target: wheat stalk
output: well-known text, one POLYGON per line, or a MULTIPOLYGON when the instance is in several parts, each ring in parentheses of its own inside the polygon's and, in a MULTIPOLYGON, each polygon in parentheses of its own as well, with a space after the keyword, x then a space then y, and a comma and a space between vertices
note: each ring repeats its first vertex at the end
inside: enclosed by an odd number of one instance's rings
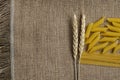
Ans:
MULTIPOLYGON (((83 13, 81 20, 81 26, 80 30, 81 30, 80 36, 79 49, 79 61, 80 61, 82 53, 83 53, 84 47, 85 35, 85 15, 83 13)), ((80 71, 80 65, 78 65, 78 71, 80 71)), ((78 72, 78 75, 80 75, 80 72, 78 72)), ((79 78, 78 77, 78 79, 79 79, 79 78)))
POLYGON ((78 27, 77 18, 75 14, 74 13, 73 26, 73 55, 74 59, 76 59, 78 54, 78 27))
POLYGON ((81 29, 80 38, 79 47, 79 51, 80 55, 79 58, 81 58, 81 56, 84 50, 84 46, 85 36, 85 15, 83 13, 81 21, 81 29))
POLYGON ((77 63, 78 49, 78 24, 76 15, 74 13, 73 24, 73 50, 74 64, 74 71, 75 73, 74 74, 75 80, 79 80, 77 79, 78 77, 78 72, 77 67, 77 63))

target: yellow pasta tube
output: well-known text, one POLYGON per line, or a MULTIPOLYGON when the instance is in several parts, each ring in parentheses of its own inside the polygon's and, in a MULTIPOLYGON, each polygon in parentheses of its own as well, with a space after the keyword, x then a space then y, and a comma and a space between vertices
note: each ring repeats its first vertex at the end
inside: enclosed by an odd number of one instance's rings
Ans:
POLYGON ((120 33, 114 32, 112 32, 108 31, 110 32, 101 33, 102 36, 109 36, 118 37, 119 36, 120 38, 120 33))
POLYGON ((93 46, 94 48, 94 45, 98 42, 100 38, 100 34, 89 44, 88 48, 88 52, 93 46))
POLYGON ((100 32, 96 32, 94 33, 86 40, 86 44, 91 43, 95 38, 99 33, 100 35, 100 32))
POLYGON ((114 48, 113 53, 114 53, 118 50, 120 49, 120 45, 118 45, 114 48))
POLYGON ((88 52, 91 53, 95 51, 99 50, 107 46, 108 44, 108 42, 104 42, 106 43, 102 43, 96 46, 93 47, 95 48, 93 48, 88 52))
POLYGON ((103 53, 105 53, 116 46, 118 44, 118 40, 113 43, 107 46, 103 49, 103 53))
POLYGON ((114 22, 112 22, 113 26, 118 27, 120 28, 120 23, 114 22))
POLYGON ((116 63, 114 62, 118 63, 116 62, 120 63, 120 60, 116 59, 112 59, 115 57, 110 58, 112 57, 107 57, 103 55, 98 56, 94 54, 95 55, 91 55, 89 54, 88 56, 84 56, 84 54, 81 58, 81 59, 85 59, 88 60, 89 58, 89 60, 102 61, 111 62, 116 63))
POLYGON ((90 34, 91 29, 93 25, 93 23, 90 23, 87 28, 86 30, 85 37, 88 38, 90 34))
POLYGON ((103 38, 98 41, 101 42, 113 42, 117 40, 119 38, 117 37, 103 37, 103 38))
POLYGON ((101 54, 101 52, 94 52, 91 54, 86 53, 88 52, 84 52, 82 55, 82 57, 86 56, 90 58, 92 57, 90 56, 97 57, 101 57, 105 58, 109 59, 107 58, 111 59, 116 60, 120 60, 120 54, 110 54, 112 53, 105 54, 101 54), (113 58, 111 58, 111 57, 112 57, 113 58))
POLYGON ((101 28, 97 27, 99 28, 95 28, 90 31, 92 32, 106 32, 108 28, 101 28))
POLYGON ((120 22, 120 18, 107 18, 107 21, 112 22, 120 22))
POLYGON ((102 18, 95 22, 93 25, 92 29, 93 29, 99 26, 104 23, 105 17, 102 17, 102 18))
MULTIPOLYGON (((113 62, 109 61, 110 62, 103 61, 99 61, 87 59, 81 59, 80 63, 83 64, 91 64, 98 65, 107 66, 116 67, 120 67, 120 64, 118 63, 113 62)), ((118 61, 117 60, 117 62, 118 62, 118 61)))
POLYGON ((110 25, 107 25, 108 29, 112 31, 119 32, 120 32, 120 28, 115 27, 110 25))

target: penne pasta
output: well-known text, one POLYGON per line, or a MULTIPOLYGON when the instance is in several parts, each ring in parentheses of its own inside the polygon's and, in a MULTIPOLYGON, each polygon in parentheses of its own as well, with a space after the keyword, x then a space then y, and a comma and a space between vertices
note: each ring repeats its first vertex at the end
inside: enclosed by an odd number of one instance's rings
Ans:
POLYGON ((107 18, 107 21, 112 22, 120 22, 120 18, 107 18))
POLYGON ((98 41, 101 42, 113 42, 117 40, 119 38, 117 37, 103 37, 103 38, 98 41))
MULTIPOLYGON (((107 18, 108 23, 107 24, 106 26, 105 17, 103 17, 101 18, 97 21, 93 23, 91 23, 87 26, 85 34, 85 45, 86 43, 85 47, 84 51, 83 51, 81 56, 83 56, 80 59, 81 62, 79 63, 85 64, 89 64, 100 65, 107 66, 120 67, 120 54, 118 54, 120 50, 120 43, 119 45, 120 41, 120 18, 107 18), (109 24, 110 23, 112 24, 109 24)), ((82 39, 81 37, 80 39, 82 39)))
POLYGON ((112 32, 108 31, 110 32, 101 33, 102 36, 109 36, 116 37, 120 37, 120 33, 114 32, 112 32))
POLYGON ((110 25, 107 25, 108 29, 112 31, 119 32, 120 32, 120 28, 115 27, 110 25))
POLYGON ((120 54, 110 54, 112 53, 105 54, 101 54, 101 52, 93 52, 92 54, 88 54, 90 53, 84 51, 82 55, 83 56, 88 56, 90 59, 91 57, 89 56, 99 57, 104 57, 115 60, 120 60, 120 54))
POLYGON ((103 49, 103 53, 105 53, 111 49, 113 49, 118 43, 118 41, 115 41, 115 42, 107 46, 103 49))
POLYGON ((101 28, 97 27, 99 28, 95 28, 90 31, 92 32, 106 32, 108 28, 101 28))
POLYGON ((103 17, 94 23, 92 28, 94 29, 95 28, 99 26, 104 23, 105 17, 103 17))
POLYGON ((91 64, 98 65, 107 66, 116 67, 120 67, 120 63, 117 63, 120 61, 116 60, 116 63, 111 61, 112 60, 108 61, 98 60, 84 59, 81 59, 80 63, 83 64, 91 64))
POLYGON ((100 61, 113 62, 113 63, 117 62, 120 63, 120 60, 116 58, 117 59, 113 59, 114 57, 114 55, 112 59, 110 58, 112 57, 105 56, 101 54, 100 56, 95 55, 97 54, 91 55, 89 54, 88 56, 82 55, 82 58, 80 59, 87 59, 100 61))
POLYGON ((114 48, 113 53, 114 53, 118 50, 120 49, 120 44, 118 45, 114 48))
POLYGON ((95 38, 96 36, 100 34, 100 32, 96 32, 94 33, 87 39, 85 43, 87 44, 92 42, 95 38))
POLYGON ((88 52, 93 46, 94 48, 94 45, 98 42, 100 38, 100 34, 89 44, 88 48, 88 52))
POLYGON ((99 50, 107 46, 108 44, 108 42, 104 42, 106 43, 102 43, 96 46, 93 47, 95 48, 93 48, 88 52, 91 53, 95 51, 99 50))
POLYGON ((116 27, 119 27, 120 29, 120 23, 114 22, 112 22, 112 25, 116 27))
POLYGON ((87 28, 86 31, 85 36, 87 39, 90 35, 91 30, 93 25, 93 23, 90 23, 87 28))

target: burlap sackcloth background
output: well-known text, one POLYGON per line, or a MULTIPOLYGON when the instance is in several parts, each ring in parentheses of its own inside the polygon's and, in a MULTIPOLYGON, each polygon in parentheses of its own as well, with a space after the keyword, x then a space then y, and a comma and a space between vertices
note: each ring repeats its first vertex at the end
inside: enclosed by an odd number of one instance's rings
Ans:
POLYGON ((11 68, 10 65, 11 67, 10 52, 10 0, 0 0, 0 80, 10 80, 11 78, 11 68))
MULTIPOLYGON (((73 66, 72 49, 72 24, 71 20, 73 16, 73 13, 76 13, 78 17, 79 17, 83 9, 84 9, 86 17, 87 23, 92 22, 98 19, 103 16, 110 17, 120 17, 120 0, 14 0, 14 51, 15 49, 14 58, 14 62, 15 60, 14 67, 14 76, 15 80, 74 80, 74 70, 73 66)), ((80 67, 81 69, 79 77, 83 80, 120 80, 120 68, 115 68, 98 66, 90 65, 81 65, 80 67)))

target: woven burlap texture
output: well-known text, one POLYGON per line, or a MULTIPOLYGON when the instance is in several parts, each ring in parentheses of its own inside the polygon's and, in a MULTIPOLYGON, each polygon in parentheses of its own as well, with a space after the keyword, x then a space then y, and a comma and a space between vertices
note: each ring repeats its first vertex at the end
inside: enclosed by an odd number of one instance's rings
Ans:
MULTIPOLYGON (((120 0, 15 0, 15 7, 14 5, 15 10, 14 15, 15 13, 14 22, 14 46, 15 54, 14 58, 15 64, 14 63, 15 73, 15 80, 74 80, 74 70, 73 66, 72 49, 72 21, 73 13, 77 13, 75 14, 79 17, 82 11, 84 10, 86 17, 86 24, 90 23, 88 22, 93 22, 100 18, 101 16, 112 17, 120 17, 119 12, 120 14, 120 0)), ((80 68, 81 68, 79 72, 82 74, 78 76, 83 80, 120 80, 120 68, 105 67, 101 66, 87 65, 81 65, 80 68)))
POLYGON ((11 75, 10 70, 11 72, 10 63, 11 63, 10 58, 10 0, 0 0, 0 80, 10 80, 11 79, 11 75))

